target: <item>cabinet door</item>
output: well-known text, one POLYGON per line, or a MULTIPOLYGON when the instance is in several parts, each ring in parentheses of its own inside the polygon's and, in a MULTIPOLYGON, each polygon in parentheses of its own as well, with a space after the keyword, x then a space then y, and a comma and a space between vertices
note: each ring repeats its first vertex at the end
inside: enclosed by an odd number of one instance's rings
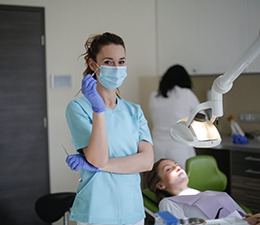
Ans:
POLYGON ((232 162, 232 175, 255 178, 260 180, 260 168, 259 164, 260 160, 260 154, 258 153, 252 153, 249 151, 245 152, 232 152, 231 156, 232 162))
POLYGON ((232 166, 231 171, 232 175, 231 182, 231 193, 232 197, 236 199, 237 201, 242 203, 249 208, 255 213, 259 212, 260 208, 260 203, 259 205, 260 197, 260 169, 259 165, 260 159, 260 154, 252 152, 246 148, 244 152, 240 152, 232 151, 231 154, 231 164, 232 166))
POLYGON ((178 63, 186 67, 190 74, 221 74, 225 72, 239 60, 244 52, 248 47, 248 23, 247 14, 248 10, 247 1, 239 1, 235 0, 223 1, 218 1, 198 0, 194 1, 186 0, 166 0, 162 1, 157 1, 157 34, 158 68, 161 76, 169 66, 178 63))
POLYGON ((198 20, 198 7, 199 9, 198 1, 182 0, 162 0, 164 1, 157 0, 157 40, 158 64, 159 74, 162 75, 168 68, 174 64, 181 64, 191 73, 195 73, 199 68, 199 59, 198 55, 199 49, 199 42, 198 35, 199 37, 198 20))
POLYGON ((200 67, 198 72, 204 74, 211 74, 209 73, 221 74, 227 71, 235 63, 240 59, 244 51, 248 45, 247 40, 248 36, 247 19, 247 6, 246 1, 228 0, 230 1, 208 1, 204 0, 200 1, 198 26, 199 30, 199 49, 198 54, 200 67))
POLYGON ((243 204, 247 207, 254 213, 259 213, 260 209, 260 179, 258 179, 247 177, 242 176, 232 175, 231 183, 232 183, 231 195, 236 201, 243 204))
MULTIPOLYGON (((253 43, 260 34, 260 1, 258 0, 249 0, 248 3, 248 20, 249 38, 248 42, 249 45, 253 43)), ((247 69, 247 70, 245 71, 254 73, 255 72, 259 72, 260 70, 260 56, 258 56, 247 69)))

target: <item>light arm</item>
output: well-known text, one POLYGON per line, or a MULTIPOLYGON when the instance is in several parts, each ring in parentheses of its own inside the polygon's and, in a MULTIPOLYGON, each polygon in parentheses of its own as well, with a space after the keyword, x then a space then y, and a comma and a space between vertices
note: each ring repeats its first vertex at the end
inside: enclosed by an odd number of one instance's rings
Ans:
POLYGON ((223 116, 223 94, 227 93, 232 87, 234 82, 237 78, 255 59, 260 53, 260 37, 258 37, 254 43, 248 49, 237 63, 228 70, 225 74, 218 77, 214 80, 211 90, 210 100, 206 102, 200 104, 196 107, 194 109, 189 117, 190 118, 183 119, 174 124, 170 131, 170 133, 173 139, 180 143, 185 144, 196 147, 213 147, 220 144, 221 140, 220 136, 217 130, 213 124, 216 118, 223 116), (205 128, 209 125, 208 131, 213 132, 213 135, 207 134, 202 130, 202 126, 200 124, 200 128, 195 127, 198 123, 195 118, 198 113, 207 109, 211 109, 212 111, 210 121, 203 121, 203 128, 205 128), (200 140, 201 136, 203 138, 200 140), (203 133, 203 135, 200 134, 203 133))
POLYGON ((258 37, 255 41, 248 49, 243 55, 239 61, 235 64, 223 75, 216 78, 213 83, 211 91, 211 99, 210 99, 212 103, 212 115, 216 116, 217 117, 221 117, 223 114, 222 98, 222 94, 224 94, 231 90, 233 83, 250 64, 259 56, 260 52, 260 37, 258 37))

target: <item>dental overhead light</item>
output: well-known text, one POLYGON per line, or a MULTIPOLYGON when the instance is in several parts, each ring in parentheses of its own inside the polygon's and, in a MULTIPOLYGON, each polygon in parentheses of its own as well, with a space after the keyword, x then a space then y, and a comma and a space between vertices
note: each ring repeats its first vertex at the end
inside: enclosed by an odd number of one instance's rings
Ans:
POLYGON ((170 134, 173 139, 178 143, 187 144, 198 148, 202 148, 215 147, 221 143, 221 137, 217 129, 214 124, 217 118, 223 116, 223 102, 222 95, 228 92, 232 88, 234 80, 247 68, 260 53, 260 36, 255 41, 244 54, 240 60, 235 64, 223 75, 221 75, 215 79, 212 85, 211 92, 210 96, 208 101, 202 103, 195 107, 188 118, 184 118, 180 120, 175 124, 174 124, 170 130, 170 134), (209 120, 202 112, 206 110, 211 110, 211 114, 209 120))

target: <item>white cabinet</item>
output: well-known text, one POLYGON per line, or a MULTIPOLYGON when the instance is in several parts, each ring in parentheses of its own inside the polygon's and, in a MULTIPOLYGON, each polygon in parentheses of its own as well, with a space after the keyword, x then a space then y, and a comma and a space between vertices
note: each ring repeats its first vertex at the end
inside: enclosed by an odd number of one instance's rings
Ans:
MULTIPOLYGON (((248 34, 249 44, 251 44, 260 34, 260 1, 258 0, 249 0, 248 3, 248 34)), ((260 56, 257 57, 247 69, 247 72, 260 72, 260 56)))
POLYGON ((171 65, 178 63, 184 65, 189 71, 194 70, 198 70, 199 61, 197 55, 199 45, 198 32, 198 6, 197 1, 183 0, 178 1, 174 0, 157 0, 157 42, 158 72, 161 76, 171 65))
POLYGON ((246 18, 246 1, 226 0, 215 1, 209 0, 211 1, 200 1, 199 14, 199 37, 199 49, 198 54, 200 67, 197 73, 207 74, 212 73, 221 74, 227 71, 240 58, 243 53, 243 48, 247 46, 247 35, 248 37, 246 18))
MULTIPOLYGON (((225 72, 239 60, 245 51, 257 36, 259 30, 260 20, 260 0, 221 0, 217 1, 213 0, 158 0, 156 5, 157 13, 157 36, 158 70, 159 75, 163 74, 167 68, 176 63, 182 64, 188 70, 190 74, 221 74, 225 72)), ((260 63, 255 63, 249 68, 251 72, 260 72, 260 63)))

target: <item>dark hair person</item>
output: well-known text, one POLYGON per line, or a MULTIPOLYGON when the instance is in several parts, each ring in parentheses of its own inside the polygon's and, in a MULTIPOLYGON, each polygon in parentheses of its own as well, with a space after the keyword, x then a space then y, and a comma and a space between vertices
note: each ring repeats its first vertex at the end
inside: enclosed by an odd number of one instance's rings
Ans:
POLYGON ((184 67, 180 65, 174 65, 169 68, 162 77, 159 83, 159 88, 157 94, 157 96, 162 96, 166 98, 168 97, 168 92, 172 90, 175 86, 180 86, 178 87, 192 89, 192 82, 190 76, 184 67))
POLYGON ((190 115, 191 111, 200 103, 198 99, 191 89, 192 85, 191 79, 185 68, 180 65, 173 65, 163 75, 160 80, 158 90, 151 93, 149 104, 149 112, 151 116, 152 124, 152 134, 154 146, 155 159, 156 161, 162 158, 166 158, 175 159, 185 169, 185 163, 187 158, 192 157, 196 155, 194 147, 180 144, 173 140, 169 134, 172 126, 174 124, 179 120, 190 115))

